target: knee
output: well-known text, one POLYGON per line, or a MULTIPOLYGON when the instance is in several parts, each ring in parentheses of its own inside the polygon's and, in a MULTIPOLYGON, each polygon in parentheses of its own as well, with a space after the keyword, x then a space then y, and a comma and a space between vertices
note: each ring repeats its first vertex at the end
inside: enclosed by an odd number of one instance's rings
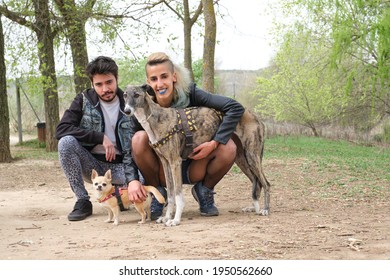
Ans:
POLYGON ((79 143, 75 137, 73 136, 68 135, 61 138, 58 143, 58 152, 71 151, 75 151, 76 146, 80 144, 79 143))
POLYGON ((230 162, 235 160, 237 151, 237 147, 233 140, 230 139, 225 145, 220 145, 218 146, 219 154, 225 158, 223 159, 229 162, 230 162))
POLYGON ((137 131, 133 136, 131 142, 133 143, 131 144, 132 152, 133 156, 135 156, 143 154, 147 149, 150 149, 149 143, 149 139, 147 133, 144 131, 137 131))

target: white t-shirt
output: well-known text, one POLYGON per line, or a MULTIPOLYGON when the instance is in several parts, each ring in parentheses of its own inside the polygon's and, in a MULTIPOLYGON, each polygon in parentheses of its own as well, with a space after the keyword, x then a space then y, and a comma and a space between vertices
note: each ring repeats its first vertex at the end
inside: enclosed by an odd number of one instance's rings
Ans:
MULTIPOLYGON (((105 135, 109 138, 116 148, 116 154, 120 154, 116 144, 115 129, 118 118, 119 111, 120 107, 120 103, 117 95, 111 102, 106 102, 100 99, 100 103, 104 118, 105 128, 105 132, 104 130, 105 135)), ((105 150, 103 144, 99 144, 95 146, 91 152, 97 154, 105 154, 105 150)))

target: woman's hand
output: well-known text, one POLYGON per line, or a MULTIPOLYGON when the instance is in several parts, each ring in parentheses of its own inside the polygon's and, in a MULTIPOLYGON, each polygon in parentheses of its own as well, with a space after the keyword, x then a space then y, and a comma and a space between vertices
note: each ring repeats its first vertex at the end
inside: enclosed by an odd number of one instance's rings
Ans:
POLYGON ((189 158, 195 160, 199 160, 205 158, 211 154, 212 152, 216 150, 219 144, 220 143, 214 140, 211 140, 211 141, 203 143, 195 148, 192 153, 188 156, 189 158))

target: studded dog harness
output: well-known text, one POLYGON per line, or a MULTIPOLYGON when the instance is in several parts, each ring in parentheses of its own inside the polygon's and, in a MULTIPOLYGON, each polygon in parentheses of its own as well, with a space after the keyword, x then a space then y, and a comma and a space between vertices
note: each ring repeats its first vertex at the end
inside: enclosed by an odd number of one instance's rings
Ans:
POLYGON ((161 147, 172 138, 175 133, 181 133, 185 135, 185 147, 181 154, 182 159, 187 159, 188 155, 192 153, 193 147, 193 136, 192 131, 196 131, 197 127, 191 113, 195 107, 191 107, 183 109, 176 109, 177 117, 177 123, 172 129, 172 130, 167 133, 167 135, 155 143, 150 145, 154 148, 161 147))
MULTIPOLYGON (((167 133, 167 135, 155 143, 151 144, 153 148, 160 147, 170 140, 173 136, 173 134, 177 133, 181 133, 185 135, 185 146, 181 154, 182 160, 187 159, 190 154, 192 153, 193 149, 193 134, 192 132, 198 129, 196 122, 192 115, 192 111, 198 107, 191 107, 183 109, 176 109, 177 117, 177 123, 172 129, 172 130, 167 133)), ((222 114, 218 111, 216 111, 221 119, 222 119, 222 114)))

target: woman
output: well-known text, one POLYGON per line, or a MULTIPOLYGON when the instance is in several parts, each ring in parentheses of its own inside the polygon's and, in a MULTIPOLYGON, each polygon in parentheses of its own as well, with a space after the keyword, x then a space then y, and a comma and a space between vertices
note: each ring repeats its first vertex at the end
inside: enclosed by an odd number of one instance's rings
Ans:
MULTIPOLYGON (((214 187, 230 169, 236 158, 236 146, 231 137, 244 111, 242 105, 230 98, 208 93, 196 87, 191 81, 187 70, 173 63, 165 53, 157 52, 149 56, 145 67, 148 84, 153 88, 155 95, 155 101, 163 107, 183 108, 197 106, 202 106, 216 109, 224 114, 223 119, 213 139, 196 147, 182 165, 183 184, 195 184, 192 190, 192 194, 199 204, 201 216, 218 216, 219 212, 214 203, 214 187)), ((134 160, 145 180, 145 184, 155 186, 166 196, 165 188, 166 184, 162 165, 157 156, 149 144, 149 140, 147 135, 138 124, 136 131, 131 139, 132 154, 134 160)), ((145 200, 145 190, 139 181, 129 184, 129 200, 134 201, 145 200)), ((163 205, 153 199, 151 210, 151 219, 155 220, 162 215, 163 205)))

